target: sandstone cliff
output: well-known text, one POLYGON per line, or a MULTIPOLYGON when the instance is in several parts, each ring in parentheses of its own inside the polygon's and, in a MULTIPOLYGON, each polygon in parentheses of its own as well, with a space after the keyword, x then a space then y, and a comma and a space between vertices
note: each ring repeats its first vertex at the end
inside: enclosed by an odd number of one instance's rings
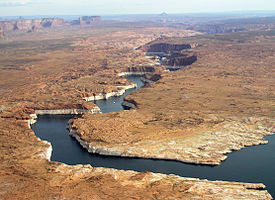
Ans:
POLYGON ((190 49, 191 47, 191 45, 189 44, 177 44, 161 43, 152 43, 154 44, 148 43, 148 44, 142 47, 139 48, 143 50, 143 51, 150 52, 161 52, 169 54, 176 51, 180 51, 184 49, 190 49))
POLYGON ((53 27, 64 24, 64 19, 58 18, 44 18, 40 19, 28 19, 18 20, 4 21, 0 21, 0 28, 4 30, 2 31, 12 31, 19 30, 32 31, 39 28, 53 27))

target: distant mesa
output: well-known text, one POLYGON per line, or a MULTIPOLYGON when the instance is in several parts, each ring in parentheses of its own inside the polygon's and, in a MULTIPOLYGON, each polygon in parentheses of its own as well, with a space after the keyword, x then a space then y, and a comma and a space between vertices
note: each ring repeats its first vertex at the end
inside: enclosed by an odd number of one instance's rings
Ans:
POLYGON ((33 31, 39 28, 56 27, 54 26, 64 25, 65 23, 64 19, 58 18, 42 18, 40 19, 25 19, 6 21, 0 21, 0 27, 4 32, 9 31, 23 30, 26 31, 33 31))
POLYGON ((77 20, 72 21, 71 24, 72 25, 87 25, 92 24, 96 22, 100 22, 102 20, 100 16, 85 16, 81 17, 77 20))

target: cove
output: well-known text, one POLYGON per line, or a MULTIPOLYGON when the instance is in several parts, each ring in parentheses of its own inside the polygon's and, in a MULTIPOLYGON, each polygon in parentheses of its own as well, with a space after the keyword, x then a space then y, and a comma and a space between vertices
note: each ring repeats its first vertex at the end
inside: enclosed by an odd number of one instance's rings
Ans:
MULTIPOLYGON (((73 165, 78 164, 90 164, 94 167, 102 167, 126 170, 145 171, 157 172, 167 174, 175 174, 185 177, 189 177, 212 180, 218 180, 242 182, 257 183, 262 183, 266 185, 269 193, 274 197, 275 195, 275 178, 274 174, 275 168, 275 135, 265 137, 270 142, 266 145, 254 146, 230 153, 227 159, 220 166, 211 166, 188 164, 176 161, 159 160, 132 158, 126 158, 107 156, 102 156, 88 153, 75 139, 70 136, 68 131, 66 128, 68 120, 74 117, 73 115, 39 115, 36 124, 32 125, 32 127, 37 137, 48 141, 52 144, 53 150, 51 160, 73 165)), ((107 100, 102 100, 94 102, 101 108, 103 113, 119 111, 123 109, 121 103, 126 95, 135 91, 143 85, 138 76, 128 76, 127 78, 132 81, 137 83, 138 88, 127 90, 123 96, 117 97, 113 97, 107 100)))

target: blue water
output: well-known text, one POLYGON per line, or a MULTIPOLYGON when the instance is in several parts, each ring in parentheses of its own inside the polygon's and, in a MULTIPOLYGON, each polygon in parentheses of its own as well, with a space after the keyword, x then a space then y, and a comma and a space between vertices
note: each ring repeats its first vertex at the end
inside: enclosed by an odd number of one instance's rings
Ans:
MULTIPOLYGON (((47 115, 43 116, 39 116, 36 124, 32 127, 38 137, 42 139, 51 142, 53 149, 51 160, 73 165, 78 164, 90 164, 95 167, 103 167, 127 170, 144 171, 158 172, 166 174, 176 174, 185 177, 191 177, 212 180, 221 180, 256 183, 264 183, 272 196, 275 196, 275 139, 275 135, 265 137, 270 142, 266 145, 263 145, 250 147, 231 153, 226 161, 219 166, 208 166, 188 164, 175 161, 159 160, 115 157, 109 156, 102 156, 93 154, 89 154, 86 150, 82 148, 74 138, 70 137, 66 128, 68 120, 75 116, 70 115, 47 115)), ((111 112, 123 109, 120 105, 124 97, 115 97, 108 100, 102 100, 96 102, 103 112, 111 112), (116 105, 113 105, 114 100, 116 105)), ((139 87, 143 85, 139 78, 130 76, 129 79, 137 82, 139 87)), ((137 89, 130 89, 126 95, 136 90, 137 89)))
POLYGON ((120 111, 124 109, 122 105, 121 104, 125 96, 132 93, 137 90, 145 84, 140 80, 140 76, 136 76, 133 75, 129 76, 124 76, 127 78, 131 81, 136 83, 138 87, 127 90, 126 91, 124 95, 117 97, 113 97, 106 100, 104 100, 94 101, 95 104, 100 108, 102 113, 104 113, 115 112, 120 111))

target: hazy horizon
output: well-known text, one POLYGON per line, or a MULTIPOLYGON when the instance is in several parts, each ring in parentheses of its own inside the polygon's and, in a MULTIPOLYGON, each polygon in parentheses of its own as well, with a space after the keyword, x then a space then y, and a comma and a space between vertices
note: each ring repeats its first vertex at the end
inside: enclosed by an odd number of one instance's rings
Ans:
POLYGON ((146 0, 95 0, 91 1, 87 0, 78 0, 80 1, 67 0, 0 0, 0 16, 30 16, 49 15, 53 16, 58 15, 109 15, 154 14, 159 14, 163 12, 170 14, 200 13, 212 13, 235 12, 251 12, 255 11, 266 12, 270 12, 275 11, 275 0, 264 0, 260 1, 256 0, 220 0, 193 0, 192 2, 188 0, 172 0, 168 1, 154 0, 144 1, 146 0))

